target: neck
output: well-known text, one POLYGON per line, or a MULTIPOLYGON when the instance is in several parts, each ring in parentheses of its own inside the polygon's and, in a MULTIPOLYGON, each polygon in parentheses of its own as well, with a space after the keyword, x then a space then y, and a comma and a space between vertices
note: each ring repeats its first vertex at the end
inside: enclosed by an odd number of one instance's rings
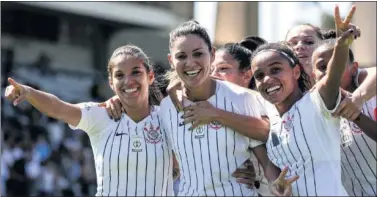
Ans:
POLYGON ((184 93, 187 98, 192 101, 204 101, 208 99, 213 95, 215 94, 216 86, 216 81, 211 79, 212 78, 209 78, 205 81, 198 87, 193 88, 184 86, 184 93))
POLYGON ((278 104, 275 105, 278 111, 280 116, 281 116, 285 113, 290 110, 293 105, 299 100, 302 98, 303 94, 303 92, 298 88, 300 87, 296 87, 292 93, 282 102, 278 104))
POLYGON ((123 108, 127 115, 135 122, 139 122, 145 118, 150 114, 150 110, 151 106, 149 104, 148 99, 147 99, 141 103, 140 103, 132 105, 128 104, 128 105, 123 102, 122 103, 123 108))
POLYGON ((345 90, 351 93, 353 93, 357 88, 356 84, 354 84, 353 82, 346 88, 345 89, 345 90))

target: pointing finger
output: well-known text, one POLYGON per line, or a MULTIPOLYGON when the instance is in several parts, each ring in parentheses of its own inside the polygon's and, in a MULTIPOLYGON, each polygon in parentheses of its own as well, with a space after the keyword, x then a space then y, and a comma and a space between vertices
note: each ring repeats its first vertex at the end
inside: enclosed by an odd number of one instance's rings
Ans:
POLYGON ((8 82, 16 88, 19 89, 21 88, 21 85, 11 78, 8 78, 8 82))

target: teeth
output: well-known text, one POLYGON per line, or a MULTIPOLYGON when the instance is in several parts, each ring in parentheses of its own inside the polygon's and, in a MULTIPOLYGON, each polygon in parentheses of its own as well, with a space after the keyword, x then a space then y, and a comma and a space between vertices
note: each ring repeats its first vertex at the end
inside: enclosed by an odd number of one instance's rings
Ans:
POLYGON ((195 76, 201 71, 199 70, 194 70, 192 71, 185 71, 186 74, 190 76, 195 76))
POLYGON ((269 88, 265 91, 268 93, 270 93, 280 88, 280 85, 275 85, 277 86, 274 86, 270 88, 269 88))
POLYGON ((126 89, 125 92, 128 93, 134 92, 138 89, 137 88, 133 88, 131 89, 126 89))

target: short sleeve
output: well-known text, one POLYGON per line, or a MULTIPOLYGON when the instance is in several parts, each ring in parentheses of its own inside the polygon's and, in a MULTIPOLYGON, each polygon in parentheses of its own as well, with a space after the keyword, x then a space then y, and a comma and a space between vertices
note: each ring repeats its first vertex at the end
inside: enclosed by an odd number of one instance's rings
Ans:
POLYGON ((331 114, 337 109, 340 103, 341 99, 341 92, 339 91, 337 98, 336 104, 334 108, 335 109, 327 109, 327 108, 319 92, 318 88, 316 88, 309 92, 310 96, 311 99, 315 106, 314 106, 318 111, 320 113, 327 119, 334 119, 331 114))
MULTIPOLYGON (((261 118, 263 115, 267 115, 267 113, 263 107, 258 99, 258 94, 253 92, 245 92, 244 95, 244 102, 243 100, 244 105, 244 109, 241 113, 248 116, 255 117, 261 119, 261 118)), ((265 144, 261 141, 252 139, 249 138, 250 142, 249 143, 249 147, 252 148, 253 148, 262 144, 265 144)))
POLYGON ((98 106, 98 103, 90 102, 86 102, 88 103, 80 103, 76 105, 80 107, 82 114, 81 119, 76 127, 69 125, 70 128, 74 130, 79 129, 83 130, 84 131, 90 136, 90 135, 94 135, 98 133, 104 129, 109 123, 111 120, 107 114, 106 109, 103 108, 98 106))

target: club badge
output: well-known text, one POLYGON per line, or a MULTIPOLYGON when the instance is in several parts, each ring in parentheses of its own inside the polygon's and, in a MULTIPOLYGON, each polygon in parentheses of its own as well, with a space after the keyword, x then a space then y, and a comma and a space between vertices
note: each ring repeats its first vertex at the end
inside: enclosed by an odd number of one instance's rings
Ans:
POLYGON ((147 124, 144 128, 144 132, 146 133, 145 139, 146 138, 147 143, 156 144, 160 143, 162 139, 162 136, 160 132, 160 128, 159 126, 155 127, 150 123, 148 128, 147 124))
POLYGON ((221 122, 216 121, 211 121, 209 125, 209 127, 217 131, 218 130, 223 127, 222 126, 220 123, 221 122))

